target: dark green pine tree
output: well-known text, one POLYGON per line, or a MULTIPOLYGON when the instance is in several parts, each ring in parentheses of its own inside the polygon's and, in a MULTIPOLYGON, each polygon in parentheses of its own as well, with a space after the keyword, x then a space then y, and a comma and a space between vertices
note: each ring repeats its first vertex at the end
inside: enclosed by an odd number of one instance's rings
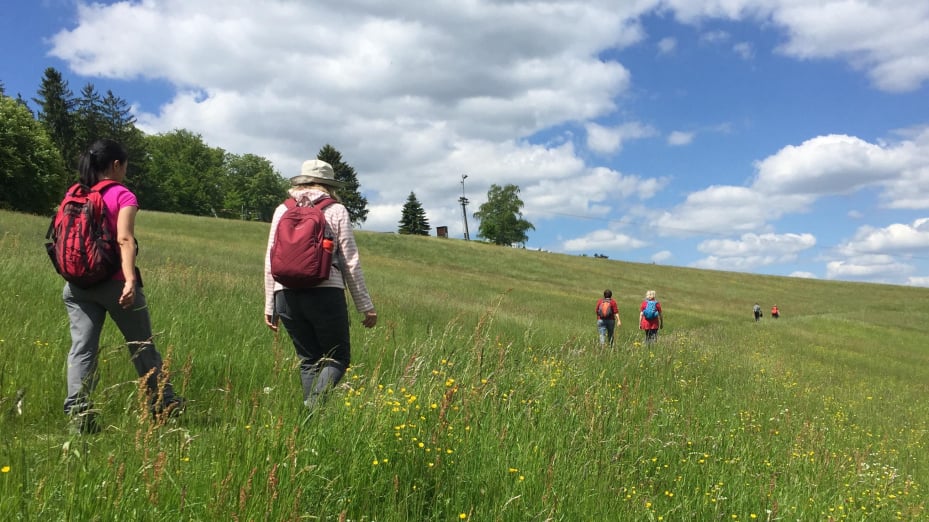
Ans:
POLYGON ((131 112, 129 104, 123 99, 117 96, 109 89, 100 104, 100 116, 105 136, 118 141, 123 142, 131 133, 137 120, 131 112))
POLYGON ((157 189, 153 189, 152 184, 156 182, 149 173, 150 155, 147 150, 147 144, 144 134, 135 126, 136 120, 127 101, 114 94, 111 90, 107 90, 98 107, 99 113, 95 119, 98 121, 100 135, 93 139, 106 137, 118 141, 126 148, 129 158, 127 184, 136 194, 140 201, 150 202, 152 195, 157 193, 157 189))
MULTIPOLYGON (((29 106, 27 101, 22 97, 21 93, 17 93, 16 102, 20 104, 20 105, 28 110, 30 114, 32 114, 34 118, 36 116, 35 115, 32 110, 29 106)), ((2 94, 2 90, 0 90, 0 94, 2 94)))
POLYGON ((365 222, 368 213, 367 200, 360 192, 360 186, 354 168, 350 165, 343 162, 340 152, 327 143, 318 153, 317 158, 332 165, 336 180, 343 182, 345 186, 337 190, 337 194, 348 211, 353 225, 357 226, 365 222))
POLYGON ((78 157, 81 147, 76 140, 76 127, 74 115, 75 101, 73 93, 59 71, 51 67, 45 69, 41 85, 37 93, 38 97, 32 99, 38 106, 37 117, 62 156, 66 170, 71 171, 76 170, 78 157))
POLYGON ((403 208, 398 231, 401 234, 418 235, 429 235, 431 229, 423 207, 417 199, 414 192, 411 192, 403 208))
POLYGON ((81 92, 81 96, 76 101, 75 121, 77 141, 81 148, 89 147, 95 141, 102 138, 117 139, 109 134, 109 127, 105 119, 103 101, 92 83, 87 83, 81 92))

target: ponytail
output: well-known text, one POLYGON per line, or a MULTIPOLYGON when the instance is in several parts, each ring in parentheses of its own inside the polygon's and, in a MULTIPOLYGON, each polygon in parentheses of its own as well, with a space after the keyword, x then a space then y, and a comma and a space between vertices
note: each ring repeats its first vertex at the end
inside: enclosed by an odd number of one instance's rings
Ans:
POLYGON ((128 155, 124 147, 116 141, 108 139, 102 139, 93 143, 90 148, 81 155, 78 166, 80 181, 81 184, 89 187, 96 185, 114 161, 124 162, 128 159, 128 155))

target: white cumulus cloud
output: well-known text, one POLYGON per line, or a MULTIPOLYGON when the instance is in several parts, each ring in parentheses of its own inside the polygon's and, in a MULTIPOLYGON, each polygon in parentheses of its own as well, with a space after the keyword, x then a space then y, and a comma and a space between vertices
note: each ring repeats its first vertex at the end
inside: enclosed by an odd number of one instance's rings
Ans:
POLYGON ((585 252, 598 249, 627 250, 639 248, 646 245, 646 242, 612 230, 597 230, 579 238, 568 240, 563 243, 564 250, 570 252, 585 252))
POLYGON ((687 145, 693 142, 695 137, 695 133, 691 132, 677 131, 672 131, 669 135, 667 139, 668 144, 674 146, 678 146, 687 145))
POLYGON ((795 260, 798 254, 815 246, 816 240, 812 234, 760 234, 748 233, 743 235, 738 239, 716 239, 703 241, 698 246, 699 251, 709 255, 693 264, 694 267, 733 270, 748 270, 777 263, 785 263, 795 260))
POLYGON ((585 126, 587 135, 587 144, 588 148, 596 152, 609 154, 619 152, 622 148, 624 142, 629 140, 646 138, 656 135, 657 131, 650 126, 637 122, 629 122, 616 126, 608 127, 594 123, 589 123, 585 126))

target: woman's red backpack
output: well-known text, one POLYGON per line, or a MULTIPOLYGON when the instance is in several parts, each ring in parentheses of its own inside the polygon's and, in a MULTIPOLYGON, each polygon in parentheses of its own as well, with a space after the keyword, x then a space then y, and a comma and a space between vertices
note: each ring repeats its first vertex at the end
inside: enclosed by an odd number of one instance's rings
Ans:
POLYGON ((597 311, 598 319, 613 319, 614 317, 612 306, 612 300, 604 298, 601 302, 597 311))
POLYGON ((287 209, 279 220, 270 255, 270 266, 272 277, 287 288, 308 288, 316 286, 329 279, 334 249, 334 244, 323 211, 328 206, 335 203, 334 199, 326 197, 308 206, 299 206, 293 198, 287 199, 284 203, 287 209))
POLYGON ((102 180, 89 189, 80 183, 72 186, 67 192, 50 224, 46 237, 46 248, 52 263, 56 270, 65 280, 82 288, 88 288, 96 284, 109 279, 119 270, 121 256, 114 232, 108 229, 106 222, 107 209, 103 202, 102 192, 111 185, 118 184, 113 180, 102 180))

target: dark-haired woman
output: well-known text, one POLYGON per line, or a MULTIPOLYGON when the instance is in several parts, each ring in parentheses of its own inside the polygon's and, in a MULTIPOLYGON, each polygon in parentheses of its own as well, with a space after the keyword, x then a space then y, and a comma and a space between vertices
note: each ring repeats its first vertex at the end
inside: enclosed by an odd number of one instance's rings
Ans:
POLYGON ((616 301, 612 299, 612 291, 608 289, 603 291, 603 298, 599 299, 596 304, 597 323, 601 350, 606 347, 608 342, 609 347, 613 348, 614 335, 615 327, 621 325, 616 301))
POLYGON ((120 144, 111 140, 99 140, 83 153, 79 163, 80 183, 90 188, 103 180, 109 179, 118 182, 104 189, 102 196, 106 210, 104 226, 114 235, 119 246, 121 268, 110 279, 88 288, 81 288, 70 283, 64 284, 63 297, 69 318, 72 343, 68 356, 67 375, 67 397, 64 404, 64 412, 70 416, 72 432, 82 434, 99 432, 100 428, 89 396, 96 384, 99 343, 101 333, 107 314, 112 318, 127 342, 130 357, 140 378, 144 378, 150 398, 149 405, 153 414, 171 414, 180 412, 184 401, 175 395, 171 384, 161 376, 162 359, 154 344, 149 312, 136 267, 136 247, 134 227, 138 206, 137 198, 123 183, 126 177, 128 154, 120 144))

